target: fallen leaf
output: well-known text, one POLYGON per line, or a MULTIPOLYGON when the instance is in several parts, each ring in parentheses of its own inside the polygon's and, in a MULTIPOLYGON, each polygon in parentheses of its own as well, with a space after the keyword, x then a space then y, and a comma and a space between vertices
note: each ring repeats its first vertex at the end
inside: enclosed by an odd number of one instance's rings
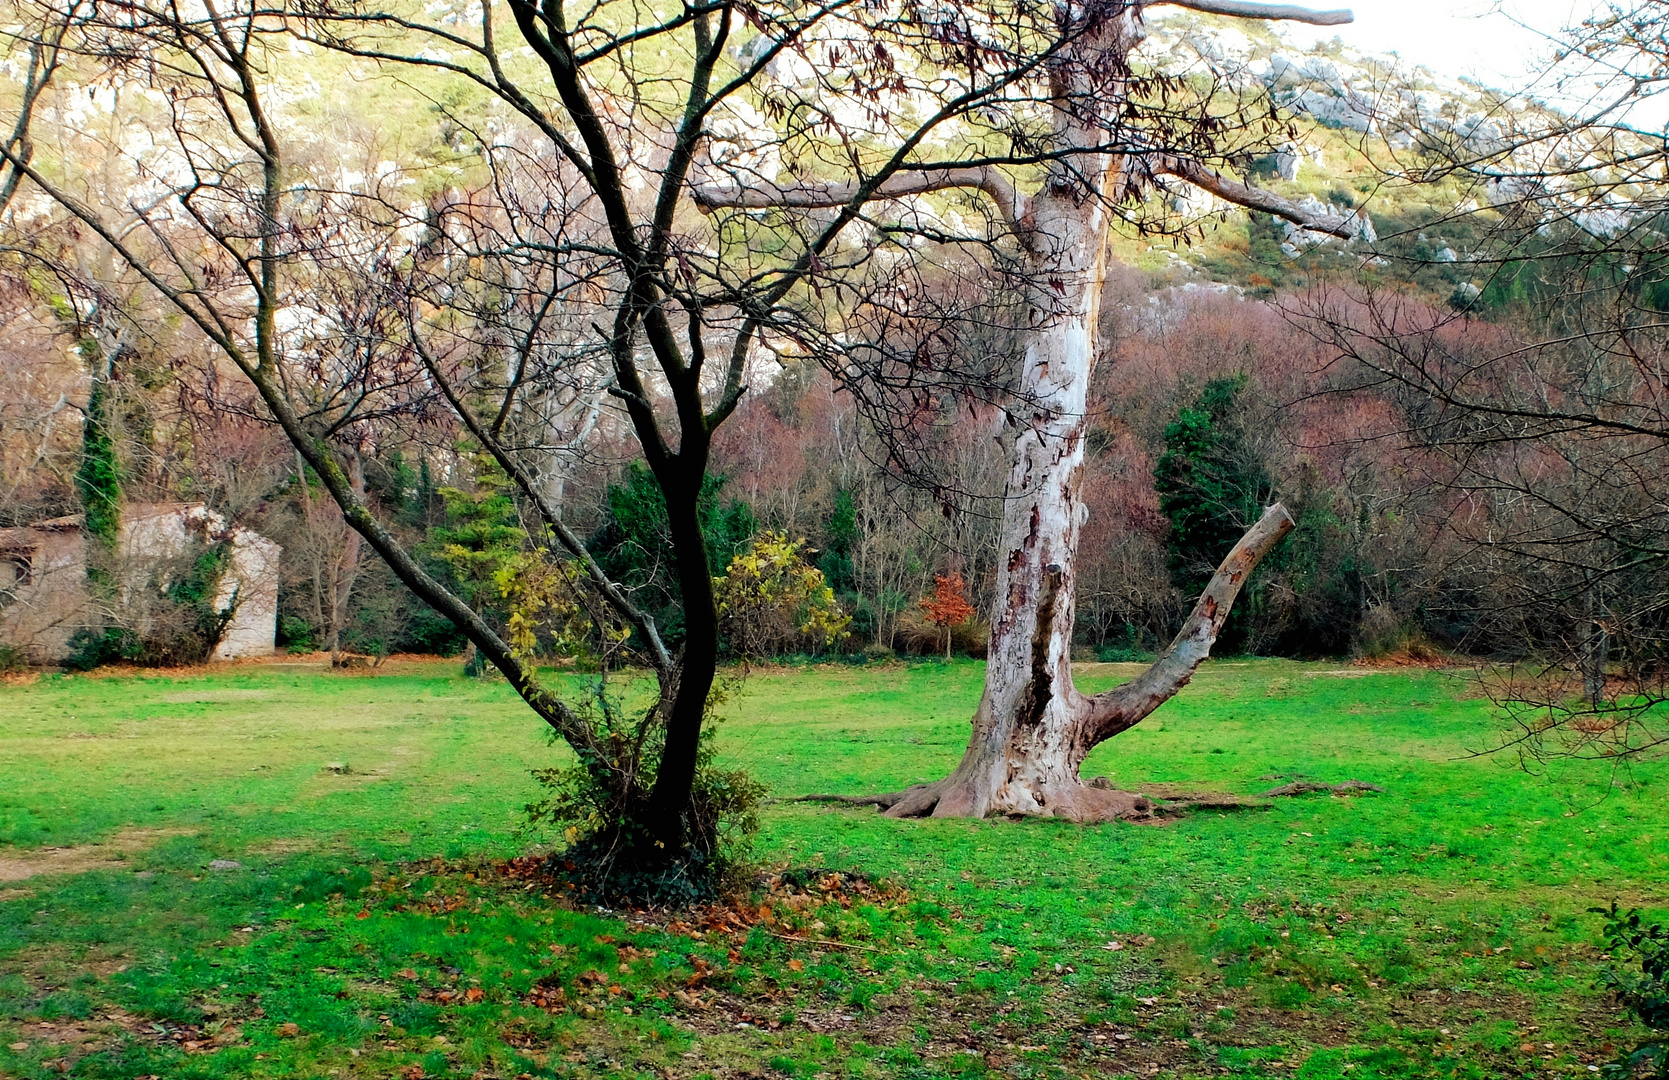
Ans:
POLYGON ((399 977, 409 980, 416 980, 418 976, 414 969, 408 968, 398 972, 399 977))
POLYGON ((29 1045, 27 1042, 19 1042, 10 1044, 10 1049, 14 1051, 24 1051, 28 1049, 29 1045))
POLYGON ((480 1002, 484 997, 484 991, 479 988, 471 988, 465 992, 466 999, 471 1003, 480 1002))
POLYGON ((289 1022, 282 1025, 277 1029, 276 1033, 279 1037, 286 1038, 294 1037, 299 1035, 299 1026, 293 1022, 289 1022))
POLYGON ((792 971, 799 972, 804 970, 804 963, 798 959, 791 959, 788 963, 788 968, 792 971))
POLYGON ((356 918, 360 920, 364 920, 370 918, 370 913, 368 909, 363 909, 357 913, 356 918))

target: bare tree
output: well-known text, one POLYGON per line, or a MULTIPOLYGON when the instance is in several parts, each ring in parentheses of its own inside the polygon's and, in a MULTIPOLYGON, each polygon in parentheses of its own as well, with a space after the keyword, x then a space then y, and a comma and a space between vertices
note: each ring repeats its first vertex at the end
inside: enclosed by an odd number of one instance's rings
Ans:
MULTIPOLYGON (((273 99, 286 13, 244 5, 195 11, 143 4, 39 9, 84 79, 107 88, 161 88, 163 161, 129 162, 129 175, 95 194, 105 205, 76 196, 59 176, 72 162, 56 160, 49 172, 13 143, 0 149, 8 164, 190 322, 245 379, 355 530, 413 592, 456 624, 595 774, 613 801, 609 850, 675 863, 705 840, 691 807, 699 738, 715 661, 711 581, 694 506, 711 433, 742 391, 737 378, 707 403, 699 332, 685 353, 656 283, 670 256, 671 222, 661 219, 647 248, 637 226, 645 209, 629 195, 596 95, 574 67, 590 27, 574 32, 531 9, 518 11, 532 40, 550 59, 558 109, 587 131, 584 148, 503 74, 487 10, 476 49, 484 72, 564 158, 559 164, 509 145, 487 155, 535 191, 558 170, 587 189, 573 200, 547 186, 530 224, 507 199, 501 176, 484 191, 491 208, 451 208, 439 223, 374 191, 344 189, 326 163, 293 151, 273 99), (661 686, 654 705, 633 721, 562 698, 539 683, 532 646, 505 632, 434 576, 368 505, 354 464, 357 447, 381 430, 419 427, 446 413, 512 480, 548 541, 577 567, 578 598, 608 610, 600 640, 614 645, 613 623, 631 626, 661 686), (588 352, 613 365, 615 386, 666 494, 690 627, 686 646, 676 657, 627 594, 604 574, 561 518, 518 447, 499 437, 531 379, 502 377, 492 358, 547 353, 560 378, 567 325, 555 327, 539 297, 579 291, 610 326, 588 352), (475 343, 470 335, 504 329, 508 319, 488 320, 470 291, 496 287, 524 323, 515 336, 475 343), (525 274, 486 282, 435 268, 448 262, 525 274), (576 280, 561 261, 588 251, 608 269, 576 280), (641 364, 656 363, 666 382, 652 390, 641 364), (648 325, 649 356, 639 352, 648 325)), ((688 90, 698 113, 712 80, 714 9, 701 9, 655 29, 695 53, 688 90)), ((669 212, 683 179, 676 165, 667 174, 662 202, 669 212)), ((682 135, 685 158, 702 128, 694 122, 682 135)), ((536 614, 562 598, 545 594, 530 609, 536 614)), ((28 253, 45 262, 53 254, 37 244, 28 253)), ((330 591, 339 598, 347 579, 339 574, 330 591)))
POLYGON ((1659 4, 1622 4, 1569 29, 1543 81, 1568 102, 1564 113, 1502 98, 1487 110, 1487 125, 1411 113, 1401 120, 1416 137, 1397 163, 1403 178, 1455 180, 1464 199, 1450 215, 1422 226, 1423 234, 1475 237, 1462 259, 1466 274, 1446 306, 1387 291, 1323 292, 1293 307, 1293 317, 1338 355, 1337 388, 1379 394, 1397 402, 1407 444, 1442 462, 1454 512, 1444 522, 1463 552, 1452 571, 1473 599, 1466 614, 1474 646, 1512 665, 1486 668, 1486 684, 1512 724, 1508 743, 1533 757, 1562 754, 1618 760, 1669 742, 1669 599, 1662 584, 1669 565, 1669 381, 1668 189, 1662 176, 1665 136, 1631 126, 1630 110, 1663 90, 1665 9, 1659 4), (1569 105, 1578 87, 1587 95, 1580 105, 1569 105))
MULTIPOLYGON (((1179 107, 1177 86, 1134 70, 1131 52, 1142 36, 1142 5, 1061 4, 1051 10, 1048 25, 1028 25, 1008 39, 970 15, 950 21, 940 37, 981 54, 970 76, 989 63, 1019 90, 1003 98, 1002 152, 957 142, 936 161, 909 142, 896 150, 910 165, 885 174, 860 173, 844 182, 767 182, 755 175, 702 185, 695 196, 705 208, 850 210, 878 199, 908 200, 930 192, 967 191, 981 195, 1007 239, 1011 273, 1001 279, 1023 300, 1016 328, 1024 352, 1011 383, 1012 463, 1006 489, 986 685, 965 757, 951 777, 881 799, 892 816, 974 816, 1011 812, 1099 821, 1138 811, 1138 796, 1086 786, 1077 771, 1092 747, 1138 722, 1182 687, 1205 657, 1245 577, 1292 525, 1284 508, 1273 506, 1228 557, 1175 640, 1145 675, 1109 693, 1086 698, 1073 687, 1070 658, 1077 580, 1073 564, 1084 513, 1082 486, 1087 396, 1094 360, 1109 227, 1129 200, 1165 181, 1183 180, 1233 204, 1276 215, 1318 232, 1348 238, 1361 231, 1360 219, 1317 212, 1237 181, 1215 166, 1248 131, 1213 121, 1210 92, 1179 107), (1035 191, 1019 178, 1035 175, 1035 191)), ((1349 21, 1350 13, 1214 0, 1176 0, 1178 6, 1227 15, 1329 24, 1349 21)), ((881 366, 871 361, 855 383, 881 366)))

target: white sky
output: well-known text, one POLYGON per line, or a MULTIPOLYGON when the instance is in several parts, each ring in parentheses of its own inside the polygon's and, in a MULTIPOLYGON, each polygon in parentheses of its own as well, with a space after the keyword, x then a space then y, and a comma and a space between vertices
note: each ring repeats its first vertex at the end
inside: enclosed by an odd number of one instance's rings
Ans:
POLYGON ((1306 5, 1320 8, 1349 7, 1355 11, 1355 23, 1340 27, 1307 27, 1289 23, 1287 33, 1295 42, 1337 36, 1364 52, 1392 52, 1443 75, 1472 77, 1491 85, 1518 85, 1538 57, 1551 51, 1551 40, 1561 28, 1598 10, 1601 5, 1583 0, 1361 0, 1325 4, 1307 0, 1306 5))
MULTIPOLYGON (((1395 53, 1440 75, 1471 78, 1498 89, 1519 89, 1532 84, 1553 51, 1561 29, 1604 9, 1605 5, 1594 0, 1353 0, 1300 0, 1307 6, 1319 8, 1352 7, 1356 22, 1340 27, 1308 27, 1293 23, 1282 24, 1286 35, 1297 45, 1336 36, 1365 53, 1395 53)), ((1669 119, 1669 100, 1647 102, 1629 114, 1630 123, 1658 129, 1669 119)), ((1538 97, 1561 104, 1545 83, 1538 97)))

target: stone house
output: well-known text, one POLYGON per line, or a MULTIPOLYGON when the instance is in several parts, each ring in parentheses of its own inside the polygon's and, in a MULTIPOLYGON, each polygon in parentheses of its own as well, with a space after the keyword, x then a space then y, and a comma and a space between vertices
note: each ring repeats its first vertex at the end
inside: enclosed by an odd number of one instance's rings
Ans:
MULTIPOLYGON (((213 604, 219 612, 233 608, 227 627, 211 658, 220 661, 273 653, 278 613, 279 545, 252 530, 228 526, 222 516, 200 504, 132 504, 124 506, 118 538, 118 566, 132 567, 135 577, 157 561, 186 555, 194 539, 229 543, 228 560, 213 604)), ((69 641, 78 630, 103 624, 86 585, 87 565, 81 515, 71 515, 16 528, 0 529, 0 642, 20 649, 31 663, 52 664, 69 654, 69 641)))

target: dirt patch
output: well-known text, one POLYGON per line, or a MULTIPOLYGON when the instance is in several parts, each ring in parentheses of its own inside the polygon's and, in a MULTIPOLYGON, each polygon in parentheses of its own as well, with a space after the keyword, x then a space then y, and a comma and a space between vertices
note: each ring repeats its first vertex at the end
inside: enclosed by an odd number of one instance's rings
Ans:
POLYGON ((319 849, 318 841, 308 837, 286 837, 268 840, 248 845, 246 849, 249 854, 282 856, 314 851, 319 849))
POLYGON ((172 836, 187 835, 184 831, 130 828, 117 833, 104 843, 70 847, 48 848, 0 856, 0 882, 23 881, 42 874, 77 874, 95 870, 116 868, 123 864, 120 858, 149 848, 161 840, 172 836))

